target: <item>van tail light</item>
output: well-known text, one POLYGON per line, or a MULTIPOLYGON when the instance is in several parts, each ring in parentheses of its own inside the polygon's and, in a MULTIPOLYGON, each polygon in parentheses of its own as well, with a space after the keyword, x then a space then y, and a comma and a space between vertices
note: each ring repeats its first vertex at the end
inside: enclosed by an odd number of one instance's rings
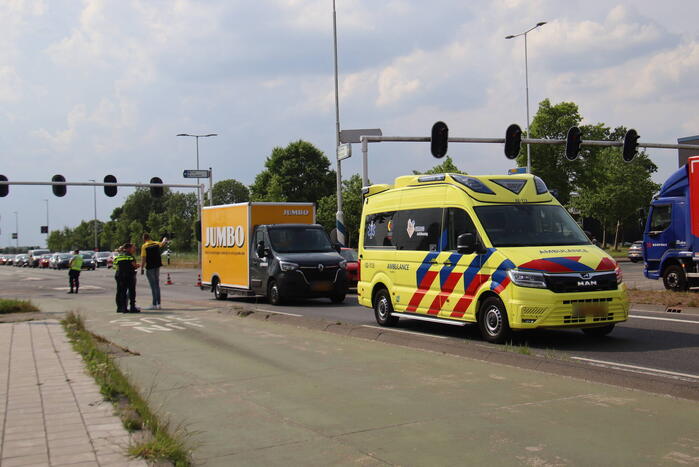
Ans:
POLYGON ((360 281, 361 281, 361 259, 358 259, 357 264, 357 280, 360 281))

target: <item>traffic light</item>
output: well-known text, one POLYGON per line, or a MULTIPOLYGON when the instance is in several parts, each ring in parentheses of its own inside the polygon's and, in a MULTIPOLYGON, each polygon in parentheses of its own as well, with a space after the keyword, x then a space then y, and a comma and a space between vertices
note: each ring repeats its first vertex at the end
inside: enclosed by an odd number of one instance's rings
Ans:
MULTIPOLYGON (((163 188, 161 187, 150 187, 151 196, 158 198, 163 196, 163 188)), ((154 177, 150 179, 150 184, 163 184, 162 180, 158 177, 154 177)))
POLYGON ((637 131, 633 129, 629 129, 626 133, 624 138, 623 149, 623 157, 624 161, 629 162, 634 158, 637 152, 638 146, 638 140, 640 136, 638 135, 637 131))
MULTIPOLYGON (((9 191, 9 185, 0 185, 0 197, 4 197, 8 195, 9 191)), ((7 177, 3 175, 0 175, 0 181, 8 181, 7 177)))
POLYGON ((431 152, 434 157, 441 158, 446 155, 448 146, 448 127, 444 122, 438 121, 433 125, 431 133, 431 152))
POLYGON ((581 146, 581 130, 577 127, 574 126, 569 129, 567 134, 566 143, 566 150, 565 154, 567 159, 572 161, 576 159, 580 150, 581 146))
MULTIPOLYGON (((117 192, 117 187, 115 186, 104 186, 104 191, 105 195, 109 197, 113 197, 116 196, 117 192)), ((104 177, 104 183, 117 183, 117 180, 115 176, 111 175, 108 175, 104 177)))
POLYGON ((504 151, 507 158, 510 159, 515 159, 520 151, 522 132, 521 128, 516 124, 512 124, 506 129, 505 142, 505 147, 504 151))
MULTIPOLYGON (((65 185, 52 185, 53 194, 58 197, 62 197, 66 195, 66 193, 67 189, 65 185)), ((59 174, 52 176, 52 182, 66 182, 65 177, 59 174)))

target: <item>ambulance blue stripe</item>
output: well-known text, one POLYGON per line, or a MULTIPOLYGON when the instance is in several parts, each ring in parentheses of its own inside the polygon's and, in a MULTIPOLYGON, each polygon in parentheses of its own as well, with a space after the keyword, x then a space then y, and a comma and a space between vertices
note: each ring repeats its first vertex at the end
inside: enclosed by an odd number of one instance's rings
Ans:
POLYGON ((511 269, 517 266, 509 260, 505 259, 498 267, 497 270, 493 273, 492 277, 491 290, 493 290, 498 287, 507 276, 507 270, 511 269))
POLYGON ((425 275, 429 270, 432 265, 431 263, 439 254, 439 252, 431 252, 426 255, 421 264, 418 268, 416 272, 417 286, 419 287, 425 275))
POLYGON ((457 252, 450 255, 447 261, 452 264, 449 266, 444 266, 440 271, 440 284, 442 288, 449 276, 452 272, 463 255, 457 252))
POLYGON ((594 271, 594 269, 582 263, 566 258, 561 257, 557 258, 543 258, 544 260, 556 263, 565 267, 572 270, 572 271, 579 272, 594 271))
POLYGON ((464 292, 468 287, 469 285, 482 268, 482 266, 486 263, 490 256, 494 253, 495 249, 490 248, 483 254, 477 255, 473 260, 469 266, 464 273, 464 292))
POLYGON ((447 248, 448 234, 448 230, 444 229, 440 238, 438 248, 439 251, 443 251, 447 248))

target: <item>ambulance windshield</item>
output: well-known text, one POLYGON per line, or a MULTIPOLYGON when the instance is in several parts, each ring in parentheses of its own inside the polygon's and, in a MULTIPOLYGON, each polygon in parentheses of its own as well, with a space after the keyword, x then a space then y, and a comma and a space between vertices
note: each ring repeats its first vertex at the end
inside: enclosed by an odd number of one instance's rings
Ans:
POLYGON ((477 206, 474 209, 493 245, 497 247, 549 246, 572 245, 586 245, 591 243, 580 227, 562 207, 557 205, 519 205, 512 205, 477 206))
POLYGON ((275 228, 269 230, 269 236, 273 249, 279 253, 325 252, 335 251, 331 243, 327 234, 321 228, 275 228))

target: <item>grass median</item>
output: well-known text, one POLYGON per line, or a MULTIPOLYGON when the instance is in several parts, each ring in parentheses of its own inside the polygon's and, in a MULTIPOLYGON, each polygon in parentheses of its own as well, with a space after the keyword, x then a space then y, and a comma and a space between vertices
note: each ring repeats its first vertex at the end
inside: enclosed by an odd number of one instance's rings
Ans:
POLYGON ((105 398, 114 404, 125 428, 129 431, 146 430, 151 434, 141 441, 133 442, 128 449, 129 455, 144 459, 150 462, 168 461, 179 467, 191 465, 191 453, 185 444, 189 436, 183 427, 172 428, 169 422, 159 420, 156 414, 149 408, 147 400, 143 398, 117 366, 108 349, 110 344, 103 339, 90 333, 85 327, 82 317, 74 312, 71 312, 61 321, 75 350, 81 354, 89 372, 100 387, 101 392, 105 398))
POLYGON ((659 305, 669 307, 675 306, 686 307, 699 307, 699 293, 696 291, 676 292, 665 290, 642 290, 631 288, 628 291, 629 299, 631 303, 659 305))
POLYGON ((29 301, 25 300, 9 299, 0 299, 0 314, 21 313, 34 312, 38 312, 39 309, 29 301))

